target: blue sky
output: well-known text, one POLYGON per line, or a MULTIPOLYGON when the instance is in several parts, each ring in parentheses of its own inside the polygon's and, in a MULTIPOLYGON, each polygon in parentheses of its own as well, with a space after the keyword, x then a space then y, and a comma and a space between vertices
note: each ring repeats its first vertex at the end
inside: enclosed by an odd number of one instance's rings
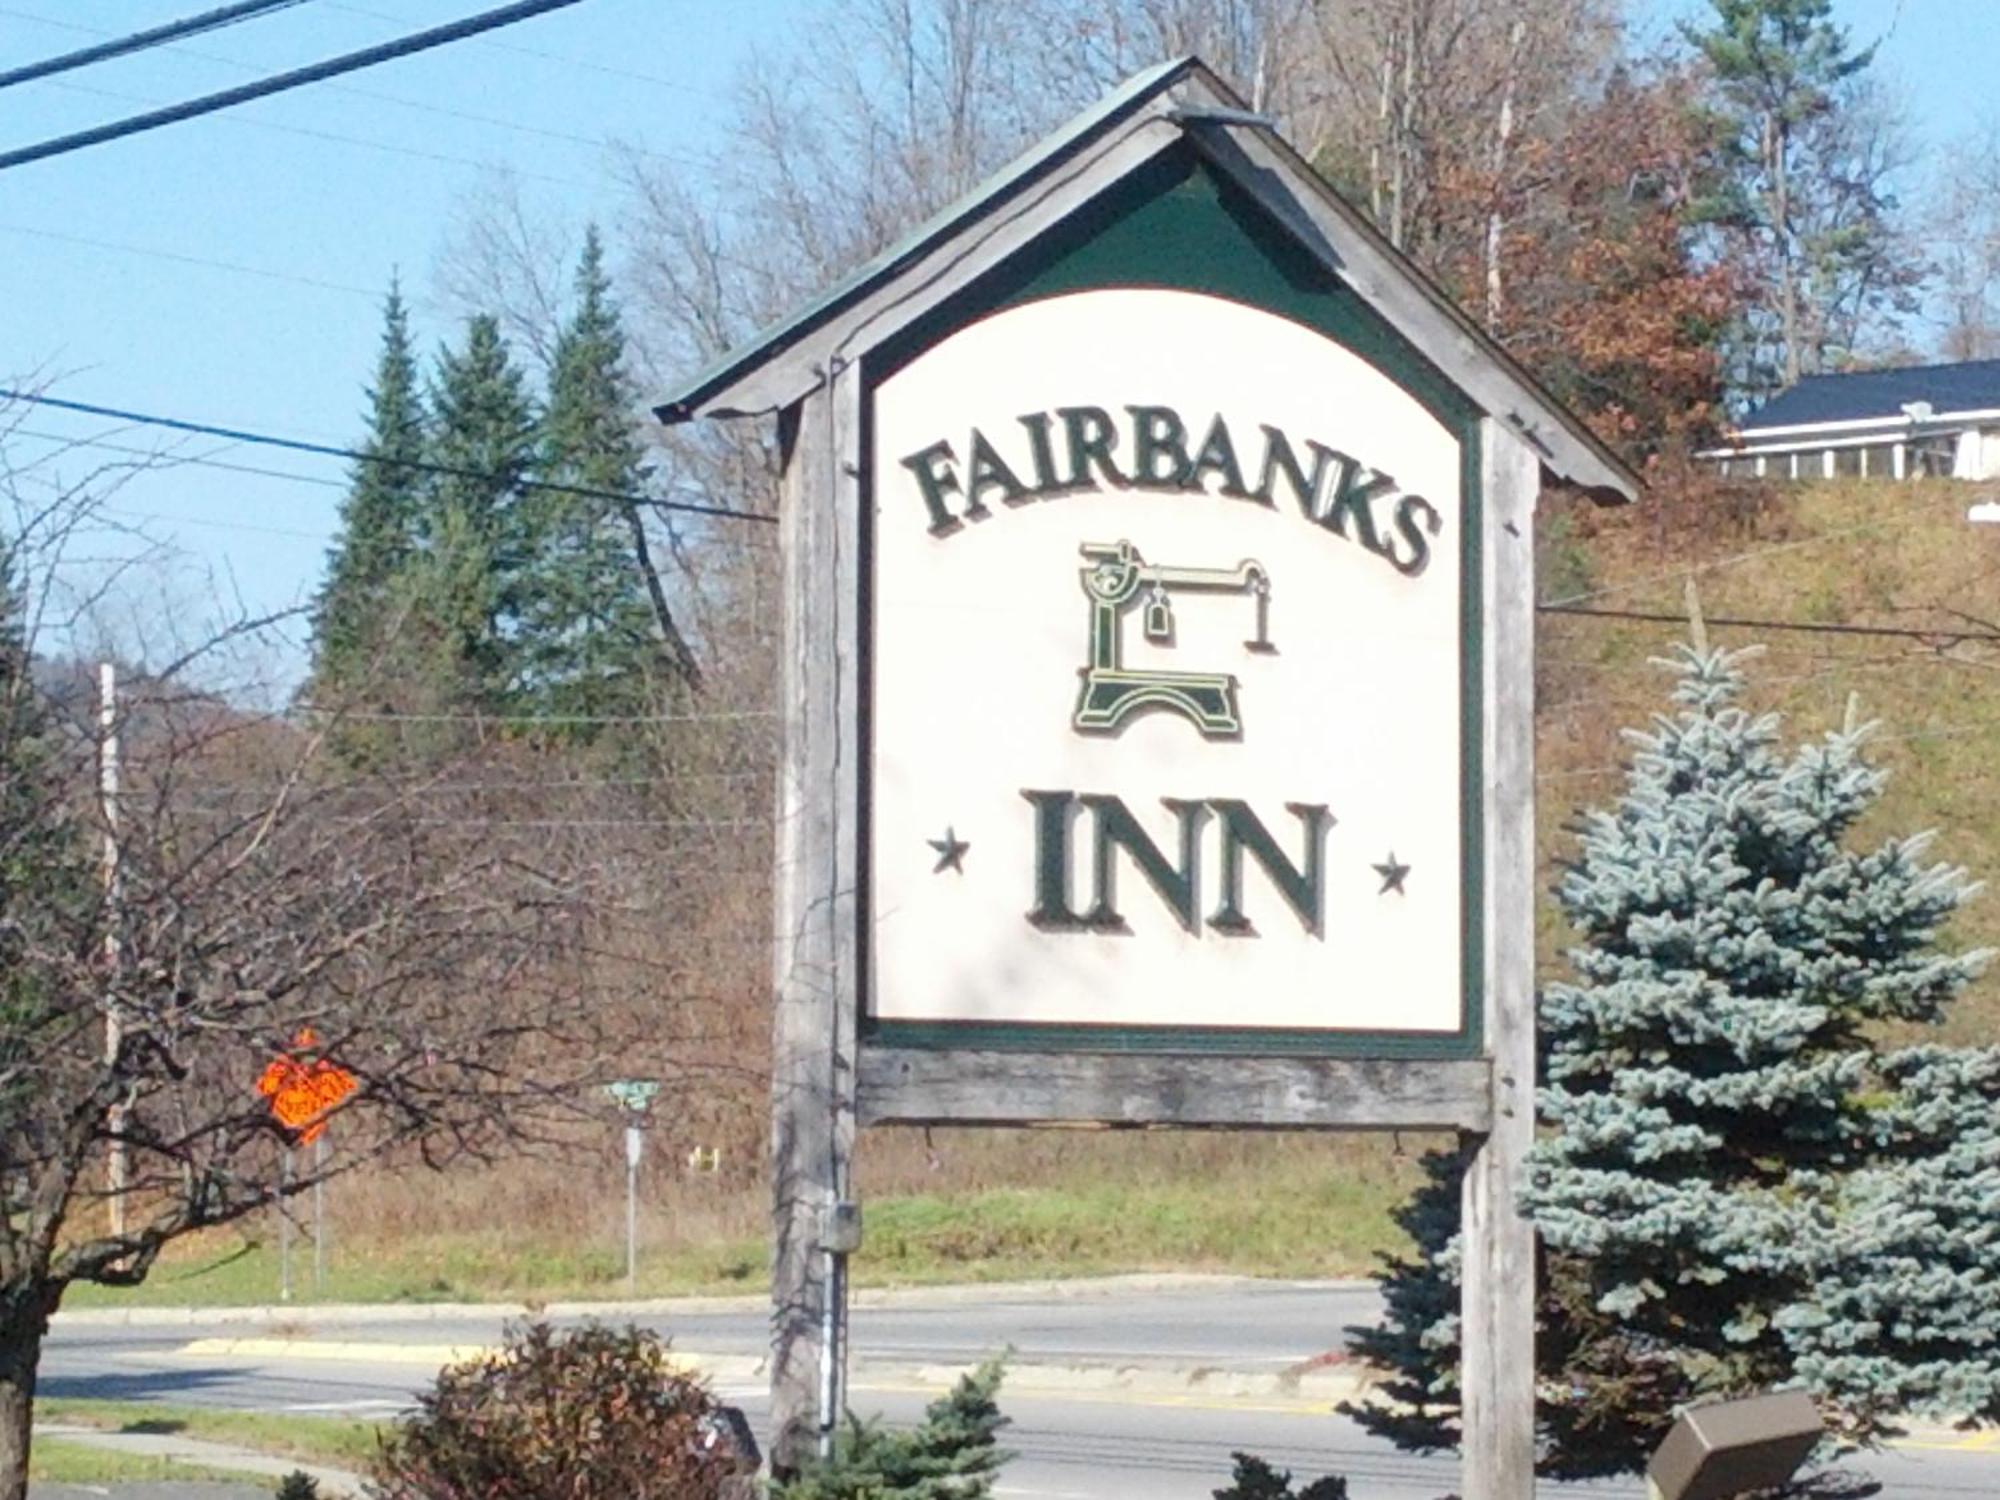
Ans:
MULTIPOLYGON (((400 269, 427 344, 451 329, 433 296, 435 260, 454 210, 506 169, 536 201, 575 220, 614 212, 602 143, 615 138, 698 164, 724 148, 730 83, 763 50, 784 50, 815 8, 803 0, 587 0, 581 5, 478 39, 197 120, 0 173, 0 378, 51 381, 58 396, 335 443, 353 441, 378 335, 380 288, 400 269)), ((495 0, 319 0, 186 43, 0 94, 0 145, 24 144, 471 14, 495 0)), ((190 569, 213 569, 260 612, 309 598, 336 523, 341 463, 198 441, 177 449, 320 479, 313 485, 189 466, 141 475, 116 496, 115 509, 180 547, 190 569)), ((1921 142, 1939 150, 1989 110, 2000 34, 2000 0, 1837 0, 1836 11, 1861 39, 1881 38, 1880 67, 1903 83, 1921 142)), ((0 0, 0 67, 208 9, 209 0, 0 0)), ((28 419, 28 430, 152 447, 157 434, 49 412, 28 419)), ((1661 0, 1645 9, 1641 29, 1659 36, 1701 0, 1661 0)))

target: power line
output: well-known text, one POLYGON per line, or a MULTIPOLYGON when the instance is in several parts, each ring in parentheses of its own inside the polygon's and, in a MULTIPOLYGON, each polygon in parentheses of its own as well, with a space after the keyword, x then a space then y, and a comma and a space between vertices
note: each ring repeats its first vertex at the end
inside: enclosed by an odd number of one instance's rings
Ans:
POLYGON ((214 10, 0 73, 0 89, 142 51, 184 37, 200 34, 304 3, 304 0, 243 0, 214 10))
MULTIPOLYGON (((345 94, 418 111, 602 150, 606 141, 495 116, 481 114, 352 85, 327 84, 328 92, 345 94)), ((259 72, 261 66, 198 48, 176 46, 165 49, 175 54, 221 65, 242 72, 259 72)), ((699 168, 707 164, 696 158, 633 145, 626 149, 681 166, 699 168)), ((68 31, 101 36, 112 34, 101 28, 30 16, 22 18, 68 31)), ((66 85, 73 90, 140 104, 159 104, 157 100, 105 90, 66 85)), ((312 132, 333 139, 390 150, 402 149, 328 132, 312 132)), ((539 180, 579 185, 568 179, 531 173, 518 174, 539 180)), ((427 153, 413 153, 449 162, 466 159, 427 153)), ((236 123, 282 128, 260 121, 240 121, 236 123)), ((0 15, 20 15, 12 10, 0 8, 0 15)))
MULTIPOLYGON (((486 171, 497 170, 494 163, 448 153, 365 138, 319 128, 266 119, 229 116, 222 122, 243 128, 254 129, 355 146, 405 157, 486 171)), ((135 104, 149 104, 157 102, 138 95, 75 83, 62 83, 53 86, 70 91, 135 104)), ((504 170, 521 179, 572 187, 591 186, 578 179, 509 166, 504 170)))
POLYGON ((731 710, 629 715, 552 714, 518 715, 459 712, 420 713, 385 710, 363 711, 310 704, 297 704, 293 712, 330 716, 353 722, 470 723, 494 725, 525 724, 644 724, 730 722, 774 720, 779 717, 775 710, 731 710))
MULTIPOLYGON (((563 65, 646 83, 674 91, 713 97, 713 91, 653 75, 559 54, 489 38, 482 43, 488 47, 563 65)), ((364 18, 402 24, 406 18, 349 4, 333 3, 329 0, 328 9, 364 18)))
POLYGON ((356 450, 24 392, 0 389, 0 403, 15 400, 77 413, 281 449, 444 476, 507 484, 527 490, 606 500, 660 510, 774 524, 776 516, 729 507, 663 499, 589 487, 520 478, 426 460, 395 458, 356 450))
POLYGON ((53 157, 222 110, 236 105, 441 46, 575 4, 580 0, 518 0, 512 4, 452 23, 168 107, 0 154, 0 170, 53 157))
MULTIPOLYGON (((1802 633, 1921 640, 1929 643, 2000 642, 2000 633, 1990 629, 1885 627, 1703 615, 1707 626, 1745 628, 1802 633)), ((1540 613, 1627 621, 1687 625, 1689 616, 1685 613, 1595 609, 1571 605, 1541 604, 1536 607, 1540 613)))
POLYGON ((29 226, 0 223, 0 233, 21 235, 79 247, 143 256, 296 285, 363 296, 379 304, 384 292, 291 273, 275 271, 154 248, 93 239, 64 232, 29 226))

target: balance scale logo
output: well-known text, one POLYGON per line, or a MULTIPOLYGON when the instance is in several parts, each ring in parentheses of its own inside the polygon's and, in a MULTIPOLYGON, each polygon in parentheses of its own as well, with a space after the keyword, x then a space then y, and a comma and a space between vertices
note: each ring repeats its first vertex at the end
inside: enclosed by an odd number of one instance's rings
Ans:
POLYGON ((1228 672, 1127 669, 1123 664, 1123 621, 1136 605, 1141 607, 1144 637, 1158 646, 1172 647, 1175 635, 1172 599, 1173 592, 1238 593, 1254 600, 1255 635, 1243 643, 1244 650, 1265 655, 1277 651, 1268 634, 1271 585, 1264 565, 1248 558, 1232 569, 1148 565, 1129 539, 1112 543, 1085 543, 1079 548, 1086 561, 1080 572, 1083 589, 1090 602, 1088 664, 1080 670, 1082 684, 1072 726, 1080 733, 1115 734, 1125 720, 1147 709, 1166 709, 1188 718, 1207 739, 1230 739, 1242 735, 1237 678, 1228 672))

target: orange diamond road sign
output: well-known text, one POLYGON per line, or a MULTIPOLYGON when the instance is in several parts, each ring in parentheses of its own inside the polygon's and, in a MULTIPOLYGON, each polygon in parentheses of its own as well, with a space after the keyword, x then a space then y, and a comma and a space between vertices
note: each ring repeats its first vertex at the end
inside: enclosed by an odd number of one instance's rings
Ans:
POLYGON ((317 1048, 317 1037, 310 1027, 299 1031, 290 1051, 271 1060, 257 1082, 258 1092, 270 1100, 272 1112, 280 1123, 295 1134, 297 1144, 309 1144, 325 1132, 328 1117, 343 1101, 359 1089, 359 1082, 352 1073, 322 1056, 302 1057, 317 1048))

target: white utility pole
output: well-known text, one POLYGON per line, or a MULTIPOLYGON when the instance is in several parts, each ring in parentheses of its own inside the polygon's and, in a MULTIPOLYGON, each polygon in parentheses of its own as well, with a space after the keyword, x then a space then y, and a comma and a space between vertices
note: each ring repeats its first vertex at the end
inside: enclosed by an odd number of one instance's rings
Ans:
MULTIPOLYGON (((102 865, 105 904, 104 960, 106 977, 105 1058, 107 1067, 115 1067, 122 1044, 123 1023, 116 991, 122 954, 119 927, 119 856, 118 823, 119 768, 115 664, 105 660, 99 668, 100 801, 105 830, 102 865)), ((126 1227, 125 1198, 129 1183, 129 1157, 122 1137, 127 1109, 122 1101, 111 1105, 107 1119, 111 1139, 108 1172, 110 1227, 113 1237, 124 1235, 126 1227)))

